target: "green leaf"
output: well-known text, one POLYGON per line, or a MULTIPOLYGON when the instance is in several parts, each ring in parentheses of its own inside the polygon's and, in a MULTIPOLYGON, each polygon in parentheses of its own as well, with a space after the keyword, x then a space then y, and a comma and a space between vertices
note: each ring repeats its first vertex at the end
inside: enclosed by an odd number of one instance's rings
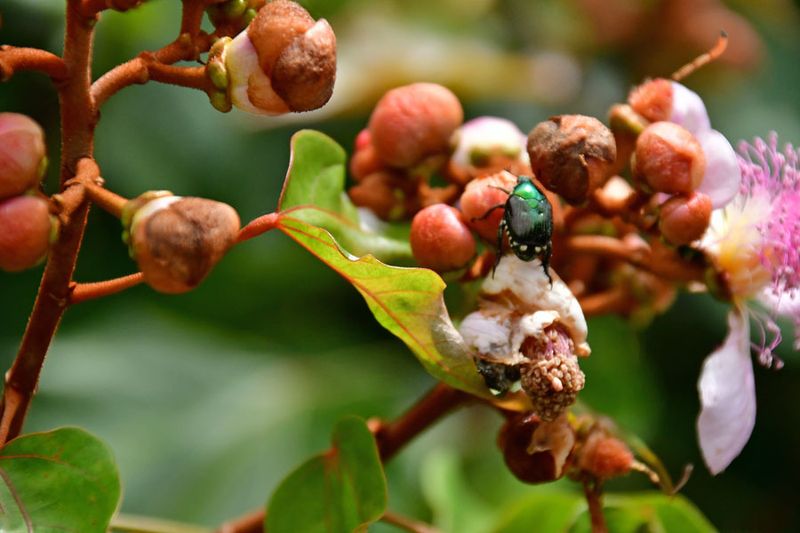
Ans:
POLYGON ((402 238, 404 226, 396 224, 379 223, 376 228, 367 228, 362 222, 357 210, 345 192, 346 156, 344 149, 329 137, 319 132, 311 130, 302 130, 292 137, 290 163, 278 207, 281 212, 291 213, 292 217, 329 231, 345 248, 358 255, 370 253, 386 261, 407 260, 412 257, 408 238, 402 238))
POLYGON ((116 466, 110 451, 103 443, 83 430, 76 428, 63 428, 52 431, 26 435, 9 442, 0 451, 0 507, 0 532, 53 532, 72 531, 86 533, 105 532, 118 503, 120 495, 120 483, 116 466))
MULTIPOLYGON (((605 494, 604 499, 604 514, 609 531, 616 533, 636 533, 647 532, 710 533, 716 531, 714 527, 690 501, 679 495, 670 497, 660 493, 647 492, 631 494, 605 494)), ((555 532, 587 533, 591 531, 591 525, 585 500, 580 493, 545 492, 528 497, 510 506, 493 531, 497 533, 530 532, 535 525, 535 531, 544 533, 555 532)))
POLYGON ((434 272, 426 269, 394 267, 383 264, 371 255, 355 258, 342 251, 335 240, 328 232, 298 219, 291 212, 280 217, 278 228, 346 279, 361 293, 378 322, 408 346, 430 374, 452 386, 479 396, 491 397, 478 373, 460 335, 452 324, 443 301, 444 281, 434 272))
POLYGON ((270 533, 319 532, 342 532, 363 529, 383 516, 387 503, 387 490, 385 477, 373 436, 362 419, 354 417, 346 417, 335 426, 330 450, 309 460, 289 475, 276 490, 268 504, 266 528, 270 533))

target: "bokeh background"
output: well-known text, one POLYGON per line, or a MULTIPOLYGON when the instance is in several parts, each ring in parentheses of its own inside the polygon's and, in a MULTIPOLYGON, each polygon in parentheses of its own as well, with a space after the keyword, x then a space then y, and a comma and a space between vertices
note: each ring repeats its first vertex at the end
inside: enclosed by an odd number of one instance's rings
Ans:
MULTIPOLYGON (((451 87, 463 100, 467 117, 492 114, 510 118, 526 131, 551 114, 585 113, 604 118, 609 105, 625 100, 629 88, 647 76, 664 76, 709 47, 722 27, 731 35, 731 47, 722 60, 693 75, 686 83, 705 98, 714 126, 736 141, 777 130, 781 140, 800 144, 800 2, 731 0, 310 0, 302 3, 317 17, 329 17, 337 34, 340 52, 339 76, 333 101, 323 111, 277 120, 216 112, 203 94, 156 84, 127 88, 104 106, 95 151, 109 188, 129 198, 152 188, 217 199, 235 206, 244 221, 274 209, 288 161, 290 134, 302 127, 320 129, 349 149, 378 97, 389 87, 414 81, 436 81, 451 87)), ((283 235, 269 234, 234 249, 201 287, 186 296, 168 297, 143 287, 69 310, 50 353, 26 429, 31 431, 80 424, 111 444, 125 485, 122 510, 211 526, 263 504, 281 478, 310 454, 326 449, 333 422, 342 415, 395 417, 434 383, 403 345, 377 326, 357 292, 283 235)), ((725 308, 704 295, 682 295, 672 309, 646 326, 635 327, 613 317, 591 320, 584 400, 648 442, 676 475, 686 462, 698 466, 683 492, 723 531, 800 531, 800 357, 784 342, 785 369, 777 372, 756 368, 758 418, 751 442, 728 470, 714 479, 703 469, 693 428, 699 405, 695 386, 703 357, 725 338, 725 308)), ((500 418, 479 407, 461 411, 416 441, 388 466, 391 509, 433 521, 445 531, 487 531, 522 502, 549 490, 574 490, 568 483, 536 488, 516 482, 505 469, 494 442, 500 418)), ((95 76, 145 49, 155 49, 175 38, 181 5, 177 0, 153 0, 128 14, 106 13, 97 28, 95 76)), ((2 0, 0 42, 61 51, 64 2, 52 0, 2 0)), ((45 78, 24 72, 0 87, 0 110, 28 113, 46 128, 52 163, 46 186, 51 192, 57 182, 58 102, 45 78)), ((95 281, 133 272, 116 220, 95 209, 75 279, 95 281)), ((15 275, 0 273, 0 366, 9 366, 30 310, 42 268, 15 275)), ((649 488, 644 479, 633 476, 610 484, 611 491, 649 488)))

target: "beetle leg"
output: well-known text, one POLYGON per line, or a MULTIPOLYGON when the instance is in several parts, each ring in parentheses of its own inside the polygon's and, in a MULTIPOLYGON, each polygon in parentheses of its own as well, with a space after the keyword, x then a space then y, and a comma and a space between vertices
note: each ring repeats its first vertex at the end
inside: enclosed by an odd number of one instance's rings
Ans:
POLYGON ((540 258, 544 272, 548 279, 550 284, 550 288, 552 289, 553 280, 549 272, 549 264, 552 251, 552 247, 549 243, 545 248, 540 258))
POLYGON ((485 219, 498 208, 504 208, 506 204, 498 204, 488 209, 482 216, 478 217, 474 217, 469 221, 473 222, 480 221, 485 219))
POLYGON ((497 249, 495 262, 492 269, 492 277, 494 278, 496 268, 499 263, 502 256, 503 235, 505 228, 505 220, 502 220, 498 227, 497 240, 497 249))

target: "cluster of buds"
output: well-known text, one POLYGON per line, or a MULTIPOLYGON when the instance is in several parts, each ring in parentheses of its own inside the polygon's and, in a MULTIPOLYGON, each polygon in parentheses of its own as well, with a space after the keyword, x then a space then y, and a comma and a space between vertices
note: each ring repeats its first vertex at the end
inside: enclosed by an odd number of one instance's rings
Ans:
POLYGON ((210 93, 211 104, 221 111, 229 111, 233 105, 251 113, 272 115, 308 111, 322 107, 332 96, 336 70, 336 38, 327 20, 315 21, 308 12, 297 3, 287 0, 275 0, 256 10, 262 2, 230 1, 217 6, 228 20, 247 21, 246 28, 232 39, 227 37, 218 40, 210 50, 206 72, 216 90, 210 93))
POLYGON ((43 260, 56 236, 58 226, 55 218, 51 216, 49 202, 40 192, 39 185, 45 171, 47 161, 45 152, 44 133, 40 126, 27 116, 13 113, 0 113, 0 269, 8 271, 20 271, 34 266, 43 260))
POLYGON ((151 191, 129 201, 124 207, 121 219, 124 228, 123 237, 129 246, 131 257, 135 259, 144 277, 144 281, 157 291, 172 294, 181 293, 191 290, 199 284, 236 241, 240 226, 240 220, 235 210, 226 204, 202 198, 178 197, 167 191, 151 191))
POLYGON ((509 416, 498 435, 498 444, 508 468, 520 481, 533 484, 555 481, 565 475, 576 480, 592 479, 602 481, 628 474, 632 470, 639 470, 648 474, 653 481, 658 481, 645 465, 638 462, 625 442, 615 435, 613 426, 603 419, 595 420, 591 417, 572 417, 562 415, 551 421, 546 421, 532 413, 517 413, 509 416))

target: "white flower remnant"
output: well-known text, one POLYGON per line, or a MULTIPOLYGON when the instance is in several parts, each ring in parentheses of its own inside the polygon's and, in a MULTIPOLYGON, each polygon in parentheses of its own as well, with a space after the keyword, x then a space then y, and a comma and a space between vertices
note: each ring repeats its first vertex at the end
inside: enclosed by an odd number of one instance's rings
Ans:
POLYGON ((503 392, 507 387, 506 381, 520 379, 524 390, 532 400, 536 412, 544 420, 554 420, 573 402, 586 381, 577 363, 577 357, 589 355, 590 349, 586 341, 587 333, 586 322, 577 300, 562 281, 554 273, 552 288, 539 260, 525 262, 510 254, 502 258, 494 274, 485 280, 482 287, 479 310, 468 315, 461 324, 460 331, 468 347, 474 354, 479 367, 489 387, 503 392))

